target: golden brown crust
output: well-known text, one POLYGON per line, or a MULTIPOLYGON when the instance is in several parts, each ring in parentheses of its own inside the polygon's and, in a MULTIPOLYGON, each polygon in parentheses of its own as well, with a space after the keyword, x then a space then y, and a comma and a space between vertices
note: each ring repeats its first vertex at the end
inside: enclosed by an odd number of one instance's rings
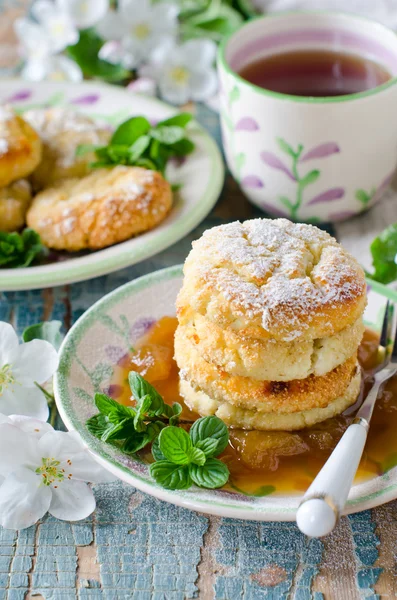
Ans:
POLYGON ((289 381, 295 379, 303 379, 312 374, 320 376, 332 370, 344 362, 354 354, 361 341, 364 330, 364 324, 361 318, 335 335, 318 339, 306 339, 289 342, 277 341, 273 339, 259 339, 243 337, 235 333, 230 329, 222 329, 198 313, 191 311, 189 320, 185 325, 181 325, 182 333, 192 344, 203 359, 224 370, 231 375, 249 377, 258 380, 289 381))
POLYGON ((181 380, 180 385, 180 392, 187 406, 202 416, 215 415, 222 419, 228 427, 232 428, 250 430, 263 430, 289 431, 298 430, 309 427, 340 414, 356 401, 360 390, 361 378, 361 370, 357 368, 350 383, 342 396, 330 402, 327 406, 291 413, 265 413, 254 410, 249 410, 226 403, 213 400, 199 388, 194 389, 188 381, 181 380))
POLYGON ((125 240, 154 227, 164 219, 172 206, 172 192, 169 184, 159 173, 136 167, 118 166, 112 169, 100 169, 81 179, 63 180, 53 187, 43 191, 35 197, 27 215, 27 224, 39 233, 44 244, 50 248, 73 251, 89 248, 94 249, 102 248, 125 240))
POLYGON ((185 262, 183 287, 177 299, 177 313, 179 321, 183 326, 187 323, 191 309, 224 329, 230 329, 242 336, 263 339, 272 338, 283 341, 319 338, 333 335, 355 322, 362 315, 366 302, 366 288, 364 274, 357 262, 327 233, 309 225, 295 224, 283 219, 258 219, 242 223, 236 222, 207 230, 200 239, 193 243, 193 248, 185 262))
POLYGON ((48 109, 35 109, 24 112, 24 117, 35 129, 41 138, 43 146, 42 159, 32 175, 31 179, 36 191, 49 187, 61 179, 70 178, 82 178, 90 172, 89 164, 97 160, 93 151, 80 156, 76 156, 76 151, 79 145, 89 145, 100 146, 105 145, 109 142, 112 132, 103 126, 96 123, 89 117, 67 108, 50 108, 48 109))
POLYGON ((243 408, 260 412, 292 413, 326 406, 333 400, 342 396, 349 384, 356 369, 357 352, 344 363, 332 371, 320 377, 310 376, 305 379, 298 379, 290 381, 259 381, 244 377, 232 376, 203 359, 192 344, 184 337, 182 329, 178 327, 175 336, 175 358, 179 368, 181 378, 189 381, 194 387, 198 387, 211 398, 219 402, 226 402, 243 408))
POLYGON ((26 213, 31 202, 32 197, 30 183, 26 180, 18 180, 6 187, 0 189, 0 231, 12 232, 21 229, 25 223, 26 213))
POLYGON ((18 115, 10 108, 6 106, 0 108, 0 187, 4 187, 8 185, 12 182, 31 174, 39 163, 41 158, 42 146, 40 138, 36 132, 23 118, 18 115))

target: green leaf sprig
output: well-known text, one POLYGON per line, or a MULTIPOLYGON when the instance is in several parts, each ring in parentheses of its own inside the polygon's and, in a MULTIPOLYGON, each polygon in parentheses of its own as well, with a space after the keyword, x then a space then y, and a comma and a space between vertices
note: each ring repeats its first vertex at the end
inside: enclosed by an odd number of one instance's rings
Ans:
POLYGON ((9 268, 20 268, 29 266, 34 260, 38 256, 45 251, 40 239, 40 235, 31 229, 27 228, 20 233, 15 232, 9 233, 0 231, 0 267, 9 268))
POLYGON ((153 126, 145 117, 141 116, 132 117, 119 125, 107 146, 98 147, 91 145, 81 145, 77 148, 76 155, 81 156, 88 152, 94 152, 98 160, 90 164, 92 168, 97 168, 113 166, 118 164, 141 167, 158 171, 164 174, 168 160, 173 157, 181 157, 191 153, 195 148, 194 144, 186 135, 185 126, 191 121, 192 117, 189 113, 180 113, 153 126))
POLYGON ((129 407, 122 405, 103 393, 95 393, 95 404, 100 413, 92 417, 87 422, 87 428, 94 436, 105 442, 117 443, 123 452, 130 454, 136 453, 157 438, 161 430, 168 424, 174 425, 179 422, 179 418, 182 408, 177 402, 170 406, 165 403, 154 387, 136 372, 130 371, 129 376, 129 382, 132 394, 136 402, 136 407, 129 407))
POLYGON ((157 483, 168 489, 188 489, 193 483, 201 487, 213 489, 221 487, 229 480, 229 470, 225 463, 215 457, 221 453, 227 446, 229 438, 227 427, 222 420, 214 416, 208 416, 199 419, 194 423, 188 434, 184 429, 173 426, 166 427, 160 433, 157 441, 153 444, 152 453, 156 461, 150 467, 150 473, 157 483))
POLYGON ((150 466, 150 473, 157 483, 168 489, 187 489, 193 484, 210 489, 221 487, 228 481, 229 471, 226 465, 216 457, 226 448, 229 438, 227 426, 218 418, 214 416, 200 418, 192 426, 189 433, 179 426, 179 419, 182 409, 180 403, 175 403, 171 406, 167 405, 159 393, 138 373, 131 371, 129 375, 129 382, 132 394, 136 402, 136 406, 128 408, 102 393, 95 393, 95 404, 100 413, 88 419, 86 424, 90 433, 102 441, 116 445, 126 454, 134 454, 152 443, 152 454, 156 462, 150 466))
POLYGON ((384 284, 389 284, 397 279, 397 265, 396 261, 397 257, 397 223, 396 223, 389 226, 375 238, 371 244, 370 248, 374 270, 372 274, 366 273, 368 278, 384 284))
POLYGON ((52 344, 57 351, 59 349, 64 337, 61 332, 62 322, 58 320, 53 320, 51 321, 47 321, 36 323, 25 328, 22 334, 22 339, 24 343, 37 339, 46 341, 52 344))

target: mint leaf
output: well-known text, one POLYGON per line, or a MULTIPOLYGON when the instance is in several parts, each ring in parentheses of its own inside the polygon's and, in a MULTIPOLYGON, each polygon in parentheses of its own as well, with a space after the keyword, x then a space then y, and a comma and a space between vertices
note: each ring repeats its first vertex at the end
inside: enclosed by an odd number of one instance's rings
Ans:
POLYGON ((109 422, 105 415, 97 414, 92 417, 86 421, 86 425, 89 432, 96 437, 100 439, 105 432, 109 426, 109 422))
POLYGON ((203 440, 199 440, 196 445, 197 448, 201 449, 206 457, 210 457, 213 456, 219 452, 217 452, 218 448, 218 440, 214 438, 208 438, 203 440))
POLYGON ((204 447, 200 446, 200 442, 203 442, 209 438, 216 440, 217 444, 216 448, 209 454, 206 456, 215 456, 221 453, 226 447, 228 443, 229 437, 228 429, 222 420, 215 416, 206 416, 208 417, 203 417, 194 422, 189 433, 194 446, 202 448, 205 453, 204 447))
POLYGON ((99 148, 93 144, 81 144, 77 146, 75 153, 75 157, 81 157, 87 154, 88 153, 96 151, 99 148))
POLYGON ((35 339, 44 340, 52 344, 56 350, 58 350, 63 340, 63 335, 59 332, 62 326, 62 322, 57 320, 47 321, 31 325, 23 330, 22 337, 23 342, 29 342, 35 339))
POLYGON ((158 123, 156 129, 164 126, 177 126, 183 128, 191 121, 193 117, 190 113, 180 113, 158 123))
POLYGON ((143 397, 139 403, 136 409, 136 413, 134 419, 134 427, 138 432, 147 430, 145 425, 144 421, 146 414, 152 403, 152 398, 148 395, 143 397))
POLYGON ((108 415, 114 413, 115 415, 119 415, 123 418, 133 418, 135 414, 135 410, 131 408, 125 406, 119 403, 108 396, 106 394, 97 392, 94 397, 95 404, 101 414, 108 415))
POLYGON ((168 415, 169 417, 169 425, 177 425, 179 421, 179 417, 182 411, 182 406, 178 403, 174 403, 171 408, 172 412, 172 416, 168 415))
POLYGON ((150 143, 151 139, 148 135, 144 135, 139 138, 130 146, 129 151, 129 159, 130 163, 134 163, 138 160, 148 147, 150 143))
POLYGON ((379 236, 374 239, 370 247, 372 258, 372 263, 375 270, 369 277, 384 284, 391 283, 397 279, 397 266, 396 262, 397 252, 397 223, 396 223, 386 228, 379 236))
POLYGON ((153 441, 151 450, 153 456, 156 461, 166 460, 164 455, 160 450, 158 438, 157 438, 153 441))
POLYGON ((114 133, 111 139, 111 145, 124 145, 131 146, 136 140, 150 131, 151 126, 148 120, 142 116, 137 116, 131 118, 120 124, 114 133))
POLYGON ((173 144, 169 147, 172 152, 173 156, 184 156, 189 154, 193 152, 195 148, 195 144, 188 138, 184 138, 179 141, 173 144))
POLYGON ((131 391, 133 396, 136 401, 138 406, 144 397, 149 396, 151 399, 150 416, 161 416, 164 411, 164 402, 161 396, 153 386, 148 382, 138 373, 132 370, 129 374, 128 379, 131 391))
POLYGON ((162 430, 159 436, 159 447, 161 452, 163 453, 167 460, 180 465, 185 465, 191 462, 192 441, 188 433, 184 430, 170 425, 162 430))
POLYGON ((45 250, 41 243, 40 236, 32 229, 27 228, 21 233, 14 232, 10 233, 0 231, 0 267, 11 268, 21 268, 29 266, 38 255, 45 252, 45 250))
POLYGON ((176 126, 164 126, 152 129, 151 134, 152 138, 167 146, 174 144, 180 141, 184 138, 185 134, 184 130, 180 127, 176 126))
POLYGON ((178 489, 188 489, 192 483, 189 473, 189 467, 181 465, 175 464, 166 460, 161 460, 150 465, 150 473, 157 483, 167 489, 175 490, 178 489))
POLYGON ((203 466, 206 461, 206 456, 202 450, 198 448, 194 447, 193 447, 189 453, 190 462, 201 466, 202 464, 203 466))
POLYGON ((229 471, 226 465, 221 461, 215 458, 208 458, 204 465, 190 464, 189 469, 190 476, 194 483, 200 487, 212 489, 219 488, 227 483, 229 476, 229 471))

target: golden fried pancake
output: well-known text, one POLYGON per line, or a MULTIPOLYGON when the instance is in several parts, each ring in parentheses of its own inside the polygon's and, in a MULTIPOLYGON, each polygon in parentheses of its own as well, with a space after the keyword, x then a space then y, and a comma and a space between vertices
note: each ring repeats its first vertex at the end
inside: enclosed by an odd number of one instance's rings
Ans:
POLYGON ((0 231, 12 232, 20 229, 24 226, 26 214, 32 198, 31 187, 28 181, 22 179, 12 183, 8 186, 0 189, 0 231))
POLYGON ((242 336, 263 339, 273 338, 280 341, 289 341, 322 338, 336 334, 357 321, 362 315, 366 302, 366 285, 363 271, 355 259, 324 231, 306 224, 295 224, 285 219, 255 219, 244 223, 236 222, 207 230, 200 239, 195 242, 184 266, 184 284, 177 301, 177 313, 180 324, 186 325, 192 310, 224 329, 229 329, 242 336))
POLYGON ((181 380, 180 385, 180 392, 187 406, 202 416, 215 415, 222 419, 228 427, 250 430, 279 430, 290 431, 305 428, 340 414, 355 402, 360 391, 361 371, 357 368, 348 386, 341 397, 331 401, 327 406, 314 408, 291 413, 273 412, 267 413, 244 409, 225 402, 213 400, 206 394, 198 388, 193 388, 189 381, 181 380))
POLYGON ((289 381, 259 381, 244 377, 232 376, 202 358, 195 347, 184 337, 182 329, 178 327, 175 336, 175 358, 180 370, 180 377, 190 382, 194 388, 198 387, 211 398, 219 402, 226 402, 242 408, 262 412, 289 413, 297 412, 314 408, 322 408, 343 395, 351 380, 356 368, 357 352, 344 363, 325 375, 317 377, 311 375, 305 379, 297 379, 289 381))
POLYGON ((240 336, 229 328, 224 330, 198 313, 191 311, 190 320, 181 326, 181 334, 194 345, 197 351, 202 358, 229 373, 227 374, 261 380, 286 381, 297 379, 304 379, 310 375, 321 376, 343 363, 355 353, 361 341, 364 330, 364 325, 361 317, 352 325, 329 337, 317 339, 305 339, 297 341, 286 342, 273 339, 258 339, 240 336))
POLYGON ((37 231, 46 246, 54 249, 74 251, 85 249, 99 249, 128 239, 133 236, 153 228, 165 218, 172 205, 172 193, 169 183, 157 172, 137 167, 118 166, 111 169, 99 169, 81 179, 62 180, 53 187, 43 191, 34 198, 27 215, 27 224, 37 231))
POLYGON ((0 188, 6 186, 12 182, 29 175, 36 167, 39 163, 41 158, 42 146, 40 138, 36 132, 23 118, 18 115, 8 106, 0 107, 0 188))
POLYGON ((86 176, 90 171, 90 163, 97 160, 93 152, 89 152, 81 156, 76 156, 77 146, 85 144, 98 146, 107 145, 113 132, 103 126, 96 123, 89 117, 66 108, 51 108, 47 109, 37 109, 26 111, 24 118, 33 126, 40 136, 43 143, 43 158, 31 177, 36 190, 51 186, 60 179, 86 176))

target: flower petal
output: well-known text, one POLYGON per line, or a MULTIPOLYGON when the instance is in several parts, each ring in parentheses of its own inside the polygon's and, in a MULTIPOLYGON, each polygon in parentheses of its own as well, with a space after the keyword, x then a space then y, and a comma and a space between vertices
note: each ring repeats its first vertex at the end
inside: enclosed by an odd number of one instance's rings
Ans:
POLYGON ((41 437, 38 443, 38 451, 42 457, 47 457, 51 456, 62 462, 71 459, 75 455, 85 451, 85 447, 79 437, 71 432, 64 432, 52 430, 41 437))
POLYGON ((25 64, 21 71, 21 76, 24 80, 29 81, 35 82, 44 80, 49 69, 49 64, 48 60, 39 61, 33 60, 28 60, 25 64))
POLYGON ((96 28, 100 36, 106 40, 113 40, 117 41, 121 39, 127 33, 128 29, 128 22, 121 16, 120 12, 113 11, 109 11, 102 20, 97 23, 96 28))
POLYGON ((22 387, 16 384, 13 389, 5 390, 0 398, 0 409, 2 413, 8 415, 17 414, 35 418, 45 422, 48 419, 49 411, 46 399, 42 391, 35 386, 29 387, 22 387))
POLYGON ((55 372, 58 366, 59 362, 58 354, 54 347, 48 342, 43 340, 34 340, 20 345, 17 352, 11 362, 13 375, 16 381, 23 386, 29 385, 33 385, 35 381, 40 384, 46 383, 55 372))
POLYGON ((27 434, 14 425, 5 423, 0 425, 0 475, 7 476, 21 466, 27 466, 35 469, 40 463, 40 458, 37 449, 37 441, 34 437, 27 434))
POLYGON ((53 16, 55 12, 55 7, 53 3, 49 0, 37 0, 32 4, 31 11, 32 15, 36 20, 40 22, 44 22, 53 16))
POLYGON ((17 335, 13 327, 9 324, 4 322, 0 322, 0 368, 6 364, 10 363, 10 356, 12 357, 14 353, 18 351, 19 344, 17 335))
POLYGON ((180 46, 180 53, 184 65, 194 68, 210 67, 214 62, 216 54, 216 44, 212 40, 206 39, 197 39, 193 40, 189 40, 180 46))
MULTIPOLYGON (((21 415, 10 415, 9 417, 5 417, 14 425, 24 432, 25 432, 36 437, 36 439, 40 439, 44 434, 50 431, 53 431, 53 427, 48 423, 34 418, 21 415)), ((0 425, 1 423, 1 417, 4 417, 4 415, 0 415, 0 425)))
POLYGON ((57 487, 51 486, 52 497, 50 506, 48 510, 53 516, 59 519, 76 521, 83 519, 89 516, 95 509, 96 504, 94 494, 87 484, 80 481, 69 481, 67 480, 60 483, 57 487))
POLYGON ((162 2, 157 4, 153 5, 151 12, 151 18, 152 24, 156 31, 159 33, 163 32, 168 33, 172 33, 176 30, 178 22, 177 19, 179 11, 179 7, 175 4, 167 2, 162 2))
POLYGON ((159 83, 159 89, 161 97, 167 101, 173 104, 180 105, 186 103, 190 98, 190 90, 187 84, 175 84, 171 78, 164 76, 159 83))
POLYGON ((214 95, 217 91, 218 81, 216 73, 214 69, 210 68, 206 70, 192 71, 189 83, 190 91, 190 98, 195 101, 202 101, 214 95))
POLYGON ((41 484, 41 480, 34 472, 27 468, 22 467, 7 476, 0 488, 0 523, 4 528, 15 529, 21 529, 29 527, 38 521, 48 511, 51 501, 51 492, 50 488, 41 484))
POLYGON ((75 25, 80 29, 88 28, 93 26, 105 16, 109 8, 109 0, 57 0, 57 5, 65 12, 69 15, 75 25))
POLYGON ((50 67, 45 79, 52 81, 70 81, 78 84, 83 78, 83 74, 81 69, 76 62, 65 56, 59 55, 61 56, 55 56, 51 58, 50 67))

